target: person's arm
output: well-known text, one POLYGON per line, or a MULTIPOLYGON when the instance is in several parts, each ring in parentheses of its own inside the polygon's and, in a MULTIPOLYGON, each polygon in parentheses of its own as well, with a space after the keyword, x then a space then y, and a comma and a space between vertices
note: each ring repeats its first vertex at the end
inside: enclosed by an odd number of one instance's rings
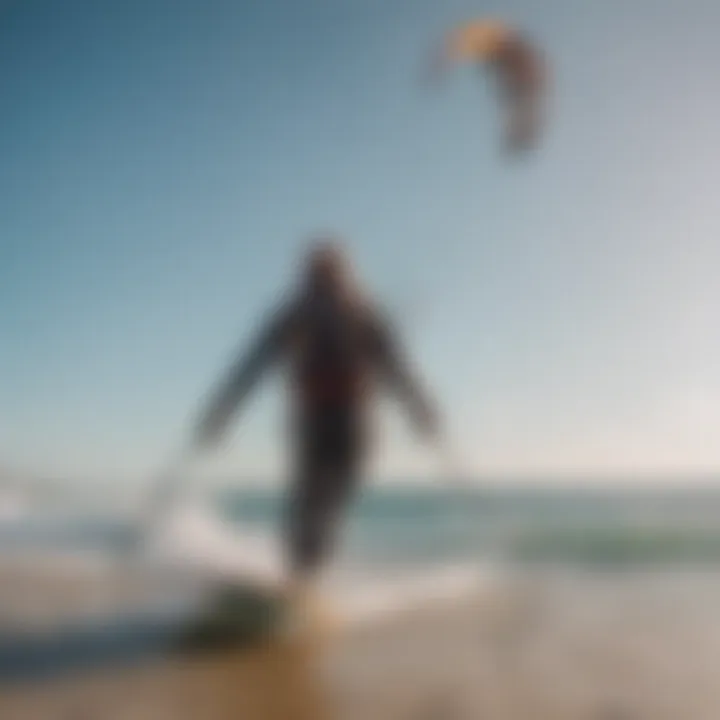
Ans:
POLYGON ((372 331, 377 358, 382 375, 408 409, 415 426, 422 435, 428 439, 435 439, 439 432, 439 423, 435 407, 425 393, 405 356, 396 331, 381 314, 375 313, 372 319, 372 331))
POLYGON ((279 357, 284 347, 291 316, 290 311, 287 307, 283 307, 274 314, 262 330, 247 354, 241 357, 231 368, 225 379, 212 396, 195 427, 193 442, 196 447, 203 448, 216 444, 224 432, 233 416, 263 375, 279 357))

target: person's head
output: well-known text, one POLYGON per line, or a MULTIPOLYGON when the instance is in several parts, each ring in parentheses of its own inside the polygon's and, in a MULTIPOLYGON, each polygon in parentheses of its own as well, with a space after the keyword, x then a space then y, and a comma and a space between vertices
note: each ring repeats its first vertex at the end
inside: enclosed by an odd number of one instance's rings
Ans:
POLYGON ((310 290, 344 294, 349 293, 352 283, 350 262, 346 252, 337 238, 326 235, 315 239, 307 254, 305 264, 305 285, 310 290))

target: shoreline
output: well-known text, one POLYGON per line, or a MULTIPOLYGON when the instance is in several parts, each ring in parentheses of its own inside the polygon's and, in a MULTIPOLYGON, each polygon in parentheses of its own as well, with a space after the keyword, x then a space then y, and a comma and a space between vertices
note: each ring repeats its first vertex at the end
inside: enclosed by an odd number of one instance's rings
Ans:
POLYGON ((5 720, 199 720, 310 720, 415 720, 433 717, 455 720, 601 720, 616 718, 635 720, 716 720, 720 715, 720 690, 716 678, 720 659, 720 575, 623 575, 539 576, 474 596, 402 613, 322 639, 280 642, 253 651, 143 664, 128 670, 104 670, 68 681, 0 690, 0 716, 5 720))

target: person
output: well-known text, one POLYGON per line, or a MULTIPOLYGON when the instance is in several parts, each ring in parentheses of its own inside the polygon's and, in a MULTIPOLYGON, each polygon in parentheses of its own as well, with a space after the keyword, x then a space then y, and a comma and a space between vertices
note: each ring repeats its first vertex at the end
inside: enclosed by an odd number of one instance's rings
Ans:
POLYGON ((438 414, 405 360, 395 333, 377 305, 359 293, 348 258, 340 244, 331 238, 317 241, 309 251, 299 289, 275 309, 247 354, 237 361, 211 397, 196 426, 195 443, 204 451, 217 445, 235 412, 266 372, 281 363, 290 370, 291 417, 290 434, 293 475, 287 509, 286 544, 290 587, 299 593, 307 589, 328 560, 335 545, 337 526, 358 488, 369 451, 369 411, 377 384, 389 385, 407 406, 417 429, 427 441, 439 436, 438 414))

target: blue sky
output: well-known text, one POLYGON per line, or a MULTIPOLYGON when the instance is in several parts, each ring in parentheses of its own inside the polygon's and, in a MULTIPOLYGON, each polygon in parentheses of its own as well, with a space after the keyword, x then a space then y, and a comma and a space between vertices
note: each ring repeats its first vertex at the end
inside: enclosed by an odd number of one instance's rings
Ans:
MULTIPOLYGON (((456 443, 466 463, 480 473, 634 472, 714 469, 720 458, 720 343, 718 332, 720 238, 717 77, 719 8, 710 0, 509 1, 489 4, 458 0, 265 0, 260 4, 221 0, 17 0, 0 4, 0 465, 44 473, 102 478, 144 474, 180 441, 199 399, 290 277, 303 240, 316 229, 333 228, 348 237, 364 277, 407 323, 406 335, 425 376, 442 400, 456 443), (551 125, 541 152, 525 163, 506 163, 498 152, 499 130, 491 86, 471 70, 455 72, 439 89, 422 86, 422 69, 434 42, 455 23, 489 13, 516 21, 543 43, 557 71, 551 125)), ((277 472, 283 415, 276 385, 247 408, 216 468, 241 474, 277 472)), ((378 472, 410 475, 433 467, 396 413, 385 412, 378 472)))

